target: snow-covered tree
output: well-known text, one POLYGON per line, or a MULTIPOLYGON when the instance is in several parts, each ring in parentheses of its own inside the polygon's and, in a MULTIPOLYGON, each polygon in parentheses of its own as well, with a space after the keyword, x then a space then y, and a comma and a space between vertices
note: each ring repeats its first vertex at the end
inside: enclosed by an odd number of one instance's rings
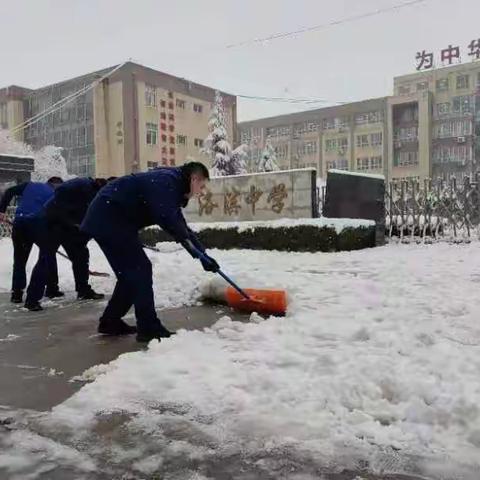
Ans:
POLYGON ((72 177, 67 172, 66 162, 62 154, 62 148, 51 145, 45 147, 34 153, 35 163, 35 168, 32 174, 32 180, 37 181, 46 181, 53 176, 58 176, 65 180, 72 177))
POLYGON ((209 133, 204 142, 202 153, 206 155, 211 159, 212 167, 212 175, 217 176, 225 176, 246 173, 246 154, 247 145, 242 145, 233 151, 228 139, 228 135, 227 120, 222 95, 216 90, 214 105, 209 119, 208 126, 209 133))
POLYGON ((65 160, 62 155, 62 148, 54 146, 45 146, 39 150, 35 151, 28 145, 13 138, 9 131, 0 129, 0 153, 6 154, 30 156, 34 158, 34 172, 32 172, 32 180, 37 181, 44 181, 53 176, 59 176, 64 179, 71 178, 68 174, 65 160))
POLYGON ((231 175, 238 174, 244 174, 248 173, 247 169, 248 151, 248 147, 246 144, 242 144, 232 152, 230 164, 231 175))
POLYGON ((271 172, 280 170, 277 163, 276 154, 275 150, 271 142, 270 138, 267 138, 264 150, 263 151, 258 166, 258 172, 271 172))

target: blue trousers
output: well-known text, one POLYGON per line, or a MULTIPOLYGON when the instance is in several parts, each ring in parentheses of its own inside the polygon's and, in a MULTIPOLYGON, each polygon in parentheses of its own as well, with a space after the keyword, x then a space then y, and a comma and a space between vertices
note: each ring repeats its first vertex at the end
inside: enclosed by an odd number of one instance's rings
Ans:
POLYGON ((152 265, 145 253, 138 235, 138 230, 116 207, 102 198, 97 197, 91 205, 82 228, 95 239, 105 255, 116 276, 117 280, 112 296, 100 320, 114 321, 120 319, 134 306, 138 331, 142 333, 155 333, 161 325, 156 313, 154 301, 152 273, 152 265))
POLYGON ((33 270, 27 292, 26 303, 35 303, 40 301, 43 296, 48 277, 48 273, 56 263, 56 252, 61 245, 64 249, 71 262, 75 281, 76 291, 81 293, 89 290, 89 252, 87 246, 88 238, 78 232, 66 229, 58 225, 49 224, 45 218, 41 217, 30 220, 27 227, 34 242, 39 247, 39 256, 36 264, 33 270))
MULTIPOLYGON (((29 229, 25 224, 29 220, 16 220, 13 225, 12 230, 12 236, 14 259, 13 263, 12 282, 12 291, 23 291, 27 284, 26 271, 26 267, 32 248, 34 242, 29 229)), ((54 258, 50 268, 47 273, 47 292, 54 292, 58 290, 58 271, 56 258, 54 258)))

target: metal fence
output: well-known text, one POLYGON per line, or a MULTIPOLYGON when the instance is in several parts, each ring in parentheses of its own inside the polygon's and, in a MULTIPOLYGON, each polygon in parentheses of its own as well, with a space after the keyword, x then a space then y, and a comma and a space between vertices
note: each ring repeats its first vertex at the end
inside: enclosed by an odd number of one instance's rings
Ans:
POLYGON ((392 182, 388 185, 386 193, 386 225, 388 238, 396 237, 403 241, 423 241, 450 240, 458 242, 464 242, 479 236, 477 230, 480 224, 480 174, 476 174, 473 178, 469 177, 459 180, 453 178, 448 181, 442 180, 434 181, 426 180, 422 183, 414 180, 410 181, 392 182))

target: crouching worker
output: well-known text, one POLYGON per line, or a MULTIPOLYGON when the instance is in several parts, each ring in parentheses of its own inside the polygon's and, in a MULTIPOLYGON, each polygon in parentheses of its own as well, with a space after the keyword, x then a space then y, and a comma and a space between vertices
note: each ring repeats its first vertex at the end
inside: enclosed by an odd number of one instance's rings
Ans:
MULTIPOLYGON (((145 254, 138 233, 140 229, 150 225, 157 224, 185 248, 194 258, 198 258, 198 251, 204 254, 205 250, 192 231, 188 228, 182 213, 181 208, 186 206, 190 198, 201 194, 209 178, 208 170, 202 163, 190 162, 178 168, 160 168, 149 172, 129 175, 117 179, 101 190, 91 205, 81 226, 82 231, 94 238, 101 248, 115 273, 117 280, 111 299, 102 315, 98 329, 99 333, 110 335, 134 334, 137 329, 137 342, 147 342, 155 338, 169 337, 172 333, 163 326, 155 311, 151 262, 145 254), (133 305, 135 309, 137 328, 128 325, 122 319, 133 305)), ((202 256, 202 264, 205 270, 215 272, 220 268, 215 260, 208 256, 202 256)))
MULTIPOLYGON (((25 182, 7 189, 0 203, 0 221, 7 221, 6 210, 13 198, 17 198, 17 205, 12 228, 13 260, 11 303, 21 303, 23 299, 23 291, 27 285, 26 272, 26 267, 34 242, 32 234, 32 220, 41 210, 44 204, 54 195, 54 191, 63 181, 58 177, 51 177, 46 183, 36 182, 25 182)), ((47 287, 45 295, 50 298, 60 297, 64 295, 58 288, 58 275, 56 259, 53 259, 47 272, 47 287)))
POLYGON ((62 246, 71 260, 78 300, 85 300, 89 299, 98 300, 104 298, 103 294, 96 293, 89 284, 89 251, 87 245, 89 238, 79 228, 90 204, 99 190, 108 183, 103 179, 77 178, 66 182, 56 189, 54 196, 46 202, 42 210, 35 218, 34 241, 39 248, 39 258, 32 272, 30 283, 28 287, 25 307, 34 312, 42 309, 40 304, 47 277, 47 273, 55 259, 58 248, 62 246))

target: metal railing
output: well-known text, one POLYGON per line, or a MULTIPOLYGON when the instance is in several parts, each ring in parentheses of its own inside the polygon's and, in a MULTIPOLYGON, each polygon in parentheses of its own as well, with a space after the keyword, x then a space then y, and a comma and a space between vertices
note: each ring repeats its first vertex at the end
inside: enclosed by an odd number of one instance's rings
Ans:
POLYGON ((466 177, 460 181, 454 178, 448 181, 442 180, 434 181, 426 180, 422 183, 414 180, 397 182, 390 182, 387 186, 385 207, 387 236, 391 238, 396 237, 404 241, 418 240, 422 241, 449 240, 460 242, 469 241, 473 238, 479 236, 477 230, 480 224, 480 174, 476 174, 474 178, 466 177))

